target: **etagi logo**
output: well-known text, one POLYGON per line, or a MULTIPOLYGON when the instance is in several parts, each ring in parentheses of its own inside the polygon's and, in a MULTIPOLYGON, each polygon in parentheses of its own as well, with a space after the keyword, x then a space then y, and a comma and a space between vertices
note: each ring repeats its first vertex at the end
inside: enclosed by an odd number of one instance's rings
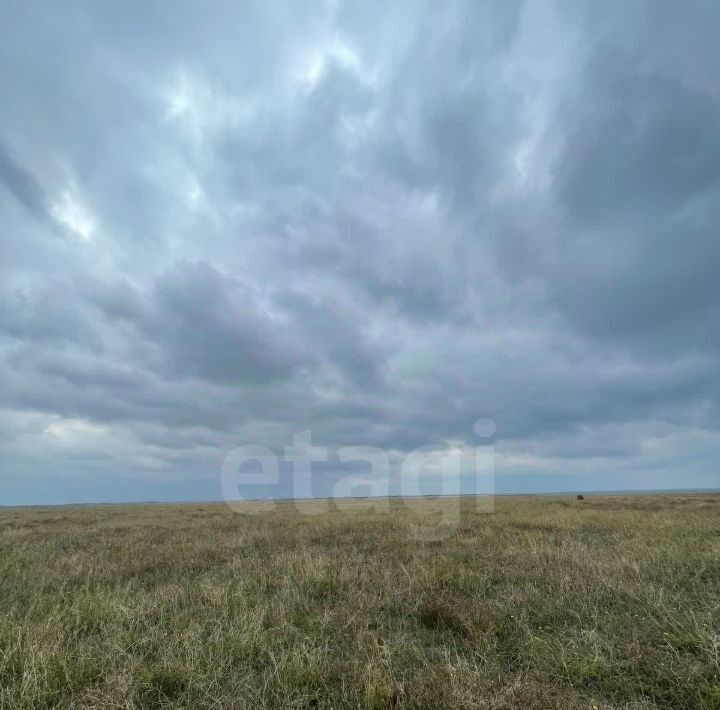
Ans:
POLYGON ((332 452, 326 447, 313 446, 310 430, 295 433, 291 445, 285 447, 283 457, 265 445, 247 444, 233 448, 224 458, 221 469, 221 488, 223 499, 232 510, 247 515, 273 510, 278 499, 285 499, 302 515, 317 515, 327 512, 333 507, 340 512, 356 512, 360 510, 390 511, 391 506, 399 506, 413 512, 410 533, 416 539, 429 541, 447 538, 458 528, 462 511, 492 512, 494 505, 494 441, 496 426, 492 419, 478 419, 474 425, 475 445, 450 440, 442 447, 427 445, 402 454, 371 446, 347 446, 332 452), (247 505, 252 501, 264 501, 258 505, 247 505))

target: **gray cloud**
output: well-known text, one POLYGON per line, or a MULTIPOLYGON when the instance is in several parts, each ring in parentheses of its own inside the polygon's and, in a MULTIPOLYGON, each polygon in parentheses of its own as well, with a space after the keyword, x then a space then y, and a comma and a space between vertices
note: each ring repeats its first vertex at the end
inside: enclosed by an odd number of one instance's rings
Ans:
POLYGON ((291 341, 283 336, 281 325, 262 312, 249 293, 207 264, 183 265, 173 272, 162 276, 153 285, 151 311, 138 325, 146 340, 160 344, 164 356, 159 365, 164 371, 193 375, 214 383, 225 384, 254 383, 281 380, 290 375, 294 368, 302 364, 302 355, 291 341))
POLYGON ((50 219, 48 201, 42 188, 31 172, 17 163, 10 153, 7 147, 0 142, 0 180, 4 186, 30 214, 40 221, 46 221, 50 219))
MULTIPOLYGON (((70 9, 29 2, 9 13, 0 33, 0 137, 0 208, 3 212, 0 302, 0 493, 10 501, 215 496, 220 460, 231 447, 248 441, 282 449, 297 431, 311 429, 315 443, 331 446, 366 444, 401 453, 422 445, 474 444, 473 423, 481 416, 495 419, 499 487, 573 487, 705 485, 717 480, 720 289, 715 272, 720 259, 720 105, 717 93, 716 2, 688 3, 393 3, 218 3, 206 8, 148 2, 102 7, 81 1, 70 9)), ((334 479, 331 465, 317 492, 328 493, 334 479)))

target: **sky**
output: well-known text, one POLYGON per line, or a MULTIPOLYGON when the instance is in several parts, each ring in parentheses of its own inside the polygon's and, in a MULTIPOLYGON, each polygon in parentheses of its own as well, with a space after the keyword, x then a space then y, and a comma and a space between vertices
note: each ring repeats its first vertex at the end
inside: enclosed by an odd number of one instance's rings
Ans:
MULTIPOLYGON (((437 492, 439 460, 456 452, 490 451, 496 492, 720 487, 720 44, 720 4, 716 0, 383 2, 363 1, 127 2, 0 0, 0 504, 220 499, 223 466, 237 446, 261 446, 279 454, 277 481, 254 489, 259 496, 299 496, 296 475, 284 452, 303 431, 330 453, 312 471, 311 494, 355 493, 398 492, 399 465, 421 447, 423 492, 437 492), (371 447, 392 462, 387 475, 337 453, 346 447, 371 447)), ((472 493, 474 477, 458 472, 460 490, 472 493)))

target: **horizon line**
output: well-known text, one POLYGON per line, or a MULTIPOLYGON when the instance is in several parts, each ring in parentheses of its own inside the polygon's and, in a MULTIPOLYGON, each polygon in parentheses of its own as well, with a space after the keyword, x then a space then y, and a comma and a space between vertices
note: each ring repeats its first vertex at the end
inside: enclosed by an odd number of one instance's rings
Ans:
POLYGON ((0 504, 0 509, 31 508, 90 507, 95 506, 103 507, 139 505, 179 505, 265 503, 282 503, 345 500, 419 499, 459 498, 530 497, 534 496, 543 497, 583 495, 583 496, 652 495, 684 494, 720 494, 720 487, 714 488, 694 488, 627 489, 591 490, 577 490, 538 492, 526 491, 519 492, 431 494, 369 496, 315 497, 255 498, 226 500, 222 499, 176 500, 143 500, 49 503, 0 504))

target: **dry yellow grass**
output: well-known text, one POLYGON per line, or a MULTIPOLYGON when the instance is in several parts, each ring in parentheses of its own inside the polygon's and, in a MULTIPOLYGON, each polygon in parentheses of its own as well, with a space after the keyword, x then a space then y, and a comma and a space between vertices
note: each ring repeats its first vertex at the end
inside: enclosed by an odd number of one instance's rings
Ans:
MULTIPOLYGON (((477 512, 472 500, 465 500, 458 530, 444 541, 420 542, 408 534, 419 516, 395 501, 389 512, 347 511, 308 516, 288 504, 262 515, 240 515, 219 504, 0 510, 0 708, 688 708, 720 708, 720 495, 683 496, 500 498, 491 516, 477 512)), ((445 500, 418 515, 431 517, 433 507, 457 504, 445 500)))

